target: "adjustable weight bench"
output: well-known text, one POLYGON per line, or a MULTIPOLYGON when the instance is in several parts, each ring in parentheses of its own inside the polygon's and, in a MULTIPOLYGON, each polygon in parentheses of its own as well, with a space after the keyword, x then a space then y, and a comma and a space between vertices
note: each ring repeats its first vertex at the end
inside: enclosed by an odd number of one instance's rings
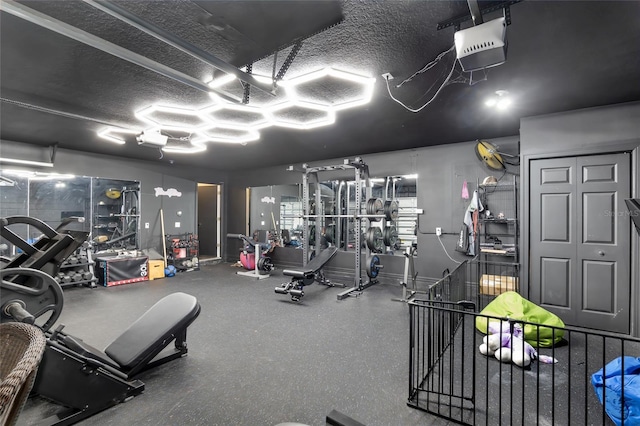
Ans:
POLYGON ((90 416, 139 394, 144 390, 144 383, 134 379, 139 373, 187 354, 186 334, 187 328, 198 316, 201 308, 195 297, 179 292, 166 296, 154 305, 108 346, 103 352, 91 346, 80 339, 62 332, 63 325, 49 334, 45 353, 32 392, 70 408, 47 419, 46 424, 66 425, 75 423, 90 416), (164 350, 174 340, 175 348, 164 350))
MULTIPOLYGON (((304 295, 303 287, 317 282, 324 285, 333 286, 337 285, 327 280, 322 270, 325 264, 331 260, 338 250, 337 246, 331 246, 321 251, 319 255, 314 258, 302 269, 287 269, 283 270, 283 275, 292 276, 291 281, 275 288, 275 292, 281 294, 291 294, 291 300, 298 302, 304 295)), ((339 286, 344 287, 344 285, 339 286)))

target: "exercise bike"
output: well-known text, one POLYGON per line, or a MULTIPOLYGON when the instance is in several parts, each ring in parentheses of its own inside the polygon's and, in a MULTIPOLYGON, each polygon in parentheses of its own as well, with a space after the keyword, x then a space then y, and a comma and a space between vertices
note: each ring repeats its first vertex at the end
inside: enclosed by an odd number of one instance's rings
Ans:
POLYGON ((50 425, 68 425, 76 423, 110 407, 142 393, 145 384, 136 378, 142 371, 187 355, 186 329, 198 316, 201 308, 195 297, 184 293, 173 293, 161 299, 102 351, 63 331, 63 324, 50 331, 63 310, 64 300, 62 289, 49 272, 55 273, 62 262, 84 242, 87 236, 79 231, 65 231, 59 228, 54 229, 38 219, 22 216, 1 218, 0 236, 20 249, 21 253, 12 259, 4 259, 0 275, 0 322, 17 321, 36 325, 44 331, 47 339, 45 351, 31 392, 64 407, 61 411, 38 423, 50 425), (13 225, 33 225, 43 236, 34 243, 26 241, 9 228, 13 225), (167 348, 173 341, 175 348, 167 348))
POLYGON ((227 234, 227 238, 236 238, 241 240, 244 242, 243 247, 240 252, 240 262, 247 271, 240 271, 236 274, 252 277, 259 279, 264 279, 270 277, 269 273, 274 269, 274 265, 270 257, 266 256, 266 252, 272 251, 273 246, 253 240, 242 234, 227 234))

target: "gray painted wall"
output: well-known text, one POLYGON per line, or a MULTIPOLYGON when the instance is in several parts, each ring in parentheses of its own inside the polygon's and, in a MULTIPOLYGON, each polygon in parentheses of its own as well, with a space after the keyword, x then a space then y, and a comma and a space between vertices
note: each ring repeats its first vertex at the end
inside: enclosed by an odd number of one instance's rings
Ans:
MULTIPOLYGON (((474 149, 475 142, 465 142, 451 145, 444 145, 376 154, 362 155, 363 160, 369 167, 370 177, 383 177, 393 175, 418 174, 417 189, 418 207, 425 211, 419 218, 420 232, 418 236, 418 257, 416 261, 416 270, 422 280, 438 279, 446 268, 453 270, 457 264, 448 258, 435 234, 435 227, 443 228, 442 242, 450 256, 458 262, 469 258, 454 251, 455 244, 469 200, 461 199, 462 184, 466 179, 470 192, 475 189, 477 180, 497 173, 486 170, 476 157, 474 149)), ((268 169, 244 171, 233 174, 230 178, 232 188, 228 192, 231 202, 244 208, 245 188, 258 186, 301 183, 303 175, 299 172, 287 172, 287 165, 268 169)), ((384 254, 381 261, 386 266, 379 276, 382 282, 397 283, 402 276, 405 258, 399 253, 391 258, 384 254)), ((341 252, 332 260, 330 266, 345 273, 350 270, 353 275, 353 253, 341 252)), ((518 137, 491 139, 506 153, 518 154, 518 137)), ((227 222, 229 232, 244 232, 247 217, 234 214, 227 222)), ((307 163, 312 166, 343 164, 343 158, 333 160, 307 163)), ((238 250, 225 253, 227 261, 238 260, 238 250)), ((320 174, 320 178, 333 179, 332 171, 320 174)), ((283 255, 283 259, 292 258, 283 255)))
MULTIPOLYGON (((521 231, 522 271, 528 271, 529 233, 528 201, 529 163, 533 159, 596 154, 621 151, 632 151, 632 196, 636 198, 640 197, 640 102, 628 103, 522 119, 520 132, 522 158, 521 165, 522 183, 521 200, 522 210, 521 231)), ((632 237, 632 250, 630 254, 632 266, 631 323, 631 334, 638 336, 640 331, 640 238, 634 230, 632 237)), ((523 274, 522 289, 524 296, 528 294, 528 274, 523 274)))

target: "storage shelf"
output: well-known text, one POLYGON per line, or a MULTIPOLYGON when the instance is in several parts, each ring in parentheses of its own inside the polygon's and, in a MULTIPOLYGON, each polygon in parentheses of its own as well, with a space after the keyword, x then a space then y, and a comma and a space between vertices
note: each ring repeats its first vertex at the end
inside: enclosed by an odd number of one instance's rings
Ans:
POLYGON ((60 267, 60 269, 65 269, 78 267, 82 267, 91 265, 95 265, 95 262, 84 262, 86 263, 68 264, 62 264, 60 267))
POLYGON ((479 220, 483 222, 484 223, 505 224, 515 224, 517 223, 517 219, 509 219, 511 218, 503 219, 486 219, 480 218, 479 220))
POLYGON ((476 242, 479 256, 486 261, 492 258, 508 258, 510 262, 517 264, 519 257, 518 242, 519 238, 518 215, 518 194, 517 179, 515 175, 511 181, 502 181, 497 184, 478 184, 478 194, 485 210, 491 212, 490 217, 478 217, 481 228, 476 242), (497 243, 499 248, 495 248, 497 243))
POLYGON ((81 285, 98 282, 96 278, 93 278, 93 279, 77 281, 74 281, 66 283, 59 283, 59 284, 62 288, 72 286, 81 285))

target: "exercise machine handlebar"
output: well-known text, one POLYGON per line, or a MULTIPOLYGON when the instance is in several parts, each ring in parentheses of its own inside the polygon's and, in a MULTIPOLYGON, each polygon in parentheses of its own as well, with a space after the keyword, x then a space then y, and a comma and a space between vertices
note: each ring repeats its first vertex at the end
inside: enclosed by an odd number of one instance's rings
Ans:
POLYGON ((8 316, 14 319, 19 322, 30 324, 35 324, 35 317, 31 313, 27 311, 24 302, 19 300, 15 300, 6 304, 4 308, 4 313, 8 316))
POLYGON ((227 233, 227 238, 235 238, 243 240, 250 245, 255 247, 260 245, 260 243, 249 238, 245 235, 241 234, 233 234, 229 233, 228 235, 227 233))

